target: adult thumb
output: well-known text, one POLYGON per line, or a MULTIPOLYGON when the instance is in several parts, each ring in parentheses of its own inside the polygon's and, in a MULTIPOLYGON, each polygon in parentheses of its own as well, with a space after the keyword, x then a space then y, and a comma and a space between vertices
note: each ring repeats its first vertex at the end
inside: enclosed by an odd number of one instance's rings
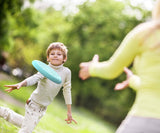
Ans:
POLYGON ((99 61, 99 57, 98 54, 95 54, 92 60, 92 62, 98 62, 99 61))

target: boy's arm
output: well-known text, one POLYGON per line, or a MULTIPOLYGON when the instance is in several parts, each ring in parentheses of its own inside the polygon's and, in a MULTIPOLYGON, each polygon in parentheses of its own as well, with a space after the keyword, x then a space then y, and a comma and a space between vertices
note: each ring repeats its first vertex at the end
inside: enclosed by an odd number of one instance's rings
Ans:
POLYGON ((66 74, 65 84, 64 82, 63 87, 63 94, 65 101, 66 104, 72 104, 71 91, 71 71, 68 69, 67 69, 65 74, 66 74))
POLYGON ((24 86, 30 86, 35 84, 40 80, 44 78, 44 76, 38 72, 39 73, 34 74, 33 76, 29 77, 23 81, 19 83, 12 85, 6 85, 4 86, 10 88, 5 90, 5 91, 10 92, 16 89, 19 89, 24 86))
POLYGON ((76 119, 75 121, 72 117, 71 108, 71 104, 67 104, 67 119, 64 120, 68 123, 67 124, 73 123, 72 122, 72 121, 76 124, 77 124, 76 119))
POLYGON ((39 72, 37 72, 37 73, 31 76, 26 79, 25 79, 27 83, 26 87, 27 86, 31 86, 34 85, 39 81, 45 77, 39 72))
POLYGON ((71 107, 72 102, 71 95, 71 71, 68 69, 66 69, 66 73, 67 77, 66 75, 66 80, 64 84, 63 85, 63 93, 66 105, 67 105, 67 119, 64 120, 69 124, 73 122, 72 121, 77 124, 77 122, 72 118, 71 107))

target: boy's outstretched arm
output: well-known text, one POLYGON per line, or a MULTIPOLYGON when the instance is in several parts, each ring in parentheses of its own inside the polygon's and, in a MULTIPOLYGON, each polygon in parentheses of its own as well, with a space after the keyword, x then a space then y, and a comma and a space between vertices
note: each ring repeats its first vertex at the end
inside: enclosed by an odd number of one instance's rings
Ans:
POLYGON ((72 117, 71 108, 71 104, 67 104, 67 119, 64 120, 68 123, 67 124, 73 123, 72 122, 72 121, 76 124, 77 124, 76 119, 75 121, 72 117))
POLYGON ((22 87, 27 85, 27 82, 25 80, 21 82, 13 85, 6 85, 4 86, 10 88, 5 90, 5 91, 10 92, 16 89, 20 89, 22 87))

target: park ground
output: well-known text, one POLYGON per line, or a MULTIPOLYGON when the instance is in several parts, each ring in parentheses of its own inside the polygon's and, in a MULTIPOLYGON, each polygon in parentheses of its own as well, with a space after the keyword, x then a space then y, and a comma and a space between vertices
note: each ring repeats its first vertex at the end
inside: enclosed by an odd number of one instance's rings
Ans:
MULTIPOLYGON (((37 126, 33 133, 114 133, 116 128, 116 127, 109 123, 101 119, 90 111, 86 110, 83 108, 76 107, 72 106, 72 112, 73 118, 79 123, 77 124, 71 123, 73 124, 68 125, 64 120, 66 117, 66 107, 63 101, 61 101, 57 99, 55 99, 53 103, 50 105, 48 107, 46 114, 37 126)), ((15 91, 12 93, 8 93, 3 90, 6 88, 2 87, 6 84, 12 84, 16 83, 16 80, 9 76, 4 73, 0 73, 0 106, 3 106, 8 107, 12 109, 16 112, 21 114, 24 115, 24 109, 25 101, 32 91, 32 89, 30 88, 19 90, 17 92, 15 91)), ((0 119, 0 133, 17 133, 19 129, 8 122, 7 122, 1 118, 0 119)))

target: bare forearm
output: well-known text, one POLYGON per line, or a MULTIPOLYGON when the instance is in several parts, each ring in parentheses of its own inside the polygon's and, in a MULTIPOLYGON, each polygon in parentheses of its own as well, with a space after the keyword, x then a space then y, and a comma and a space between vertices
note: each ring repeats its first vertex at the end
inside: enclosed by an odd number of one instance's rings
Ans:
POLYGON ((68 113, 72 114, 71 113, 71 104, 67 104, 67 109, 68 113))
POLYGON ((72 117, 71 110, 71 104, 67 104, 67 112, 68 110, 67 115, 67 119, 64 120, 69 124, 73 122, 72 121, 76 124, 77 124, 76 119, 75 121, 72 117))

